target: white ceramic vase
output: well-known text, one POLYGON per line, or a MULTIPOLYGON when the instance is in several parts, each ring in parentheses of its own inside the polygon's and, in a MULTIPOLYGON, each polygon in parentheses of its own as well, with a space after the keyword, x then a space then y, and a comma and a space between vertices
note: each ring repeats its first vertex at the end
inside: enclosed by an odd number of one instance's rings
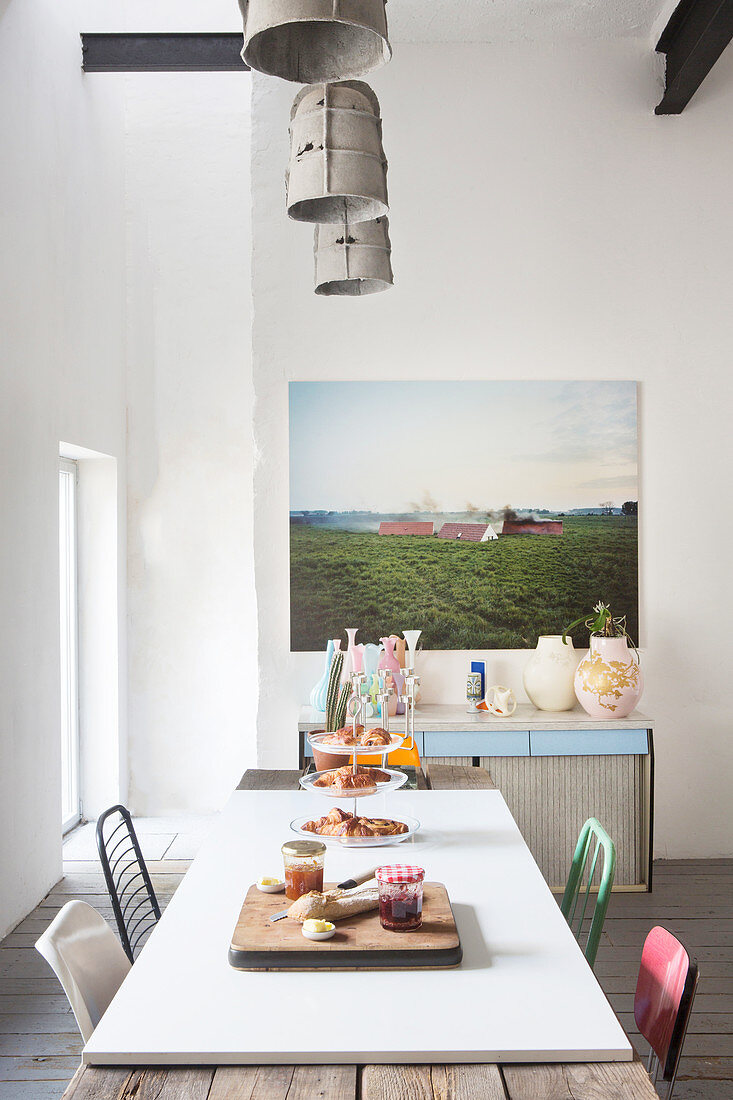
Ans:
POLYGON ((523 679, 525 690, 529 698, 536 708, 543 711, 556 712, 572 709, 576 703, 574 679, 579 657, 573 647, 572 639, 568 638, 567 644, 563 643, 561 635, 538 636, 538 643, 524 670, 523 679))

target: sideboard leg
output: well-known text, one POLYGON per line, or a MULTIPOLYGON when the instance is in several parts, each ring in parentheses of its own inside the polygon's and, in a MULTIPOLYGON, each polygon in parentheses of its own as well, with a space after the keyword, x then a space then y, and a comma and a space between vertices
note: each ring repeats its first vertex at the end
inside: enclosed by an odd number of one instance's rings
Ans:
POLYGON ((649 761, 648 767, 649 773, 648 812, 648 856, 647 879, 647 891, 652 892, 653 881, 654 837, 654 799, 655 777, 655 764, 653 730, 648 729, 649 761))

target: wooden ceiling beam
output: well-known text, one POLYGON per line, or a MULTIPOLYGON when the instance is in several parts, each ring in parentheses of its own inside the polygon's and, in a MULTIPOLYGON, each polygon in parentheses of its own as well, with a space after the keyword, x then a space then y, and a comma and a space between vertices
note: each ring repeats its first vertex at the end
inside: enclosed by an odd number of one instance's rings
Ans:
POLYGON ((655 109, 656 114, 680 114, 733 38, 733 0, 681 0, 660 38, 655 50, 666 55, 666 87, 662 99, 655 109))
POLYGON ((150 33, 82 34, 82 67, 84 72, 201 72, 248 71, 249 67, 243 61, 240 55, 244 36, 240 33, 150 33))

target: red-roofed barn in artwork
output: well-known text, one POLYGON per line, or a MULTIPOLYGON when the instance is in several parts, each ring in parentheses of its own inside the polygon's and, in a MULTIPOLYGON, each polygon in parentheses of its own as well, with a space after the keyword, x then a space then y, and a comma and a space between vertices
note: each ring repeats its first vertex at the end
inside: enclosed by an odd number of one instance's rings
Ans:
POLYGON ((379 532, 380 535, 407 535, 432 536, 434 532, 434 526, 432 522, 398 522, 384 521, 380 523, 379 532))
POLYGON ((524 534, 549 535, 563 535, 563 522, 559 520, 539 520, 528 518, 526 519, 519 519, 505 520, 503 525, 502 536, 524 534))
POLYGON ((486 523, 444 523, 438 533, 438 537, 446 539, 475 542, 484 542, 494 540, 497 536, 492 526, 486 523))

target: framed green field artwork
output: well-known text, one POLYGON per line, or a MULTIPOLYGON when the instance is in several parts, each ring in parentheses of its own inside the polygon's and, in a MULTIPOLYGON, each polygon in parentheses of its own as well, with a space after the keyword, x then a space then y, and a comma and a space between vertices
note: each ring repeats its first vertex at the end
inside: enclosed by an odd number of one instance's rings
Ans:
POLYGON ((359 641, 372 641, 410 626, 422 629, 421 643, 430 650, 534 648, 538 635, 557 633, 601 599, 626 616, 629 633, 638 642, 638 541, 637 384, 632 381, 582 381, 446 382, 290 382, 290 586, 292 651, 317 651, 348 626, 359 627, 359 641))

